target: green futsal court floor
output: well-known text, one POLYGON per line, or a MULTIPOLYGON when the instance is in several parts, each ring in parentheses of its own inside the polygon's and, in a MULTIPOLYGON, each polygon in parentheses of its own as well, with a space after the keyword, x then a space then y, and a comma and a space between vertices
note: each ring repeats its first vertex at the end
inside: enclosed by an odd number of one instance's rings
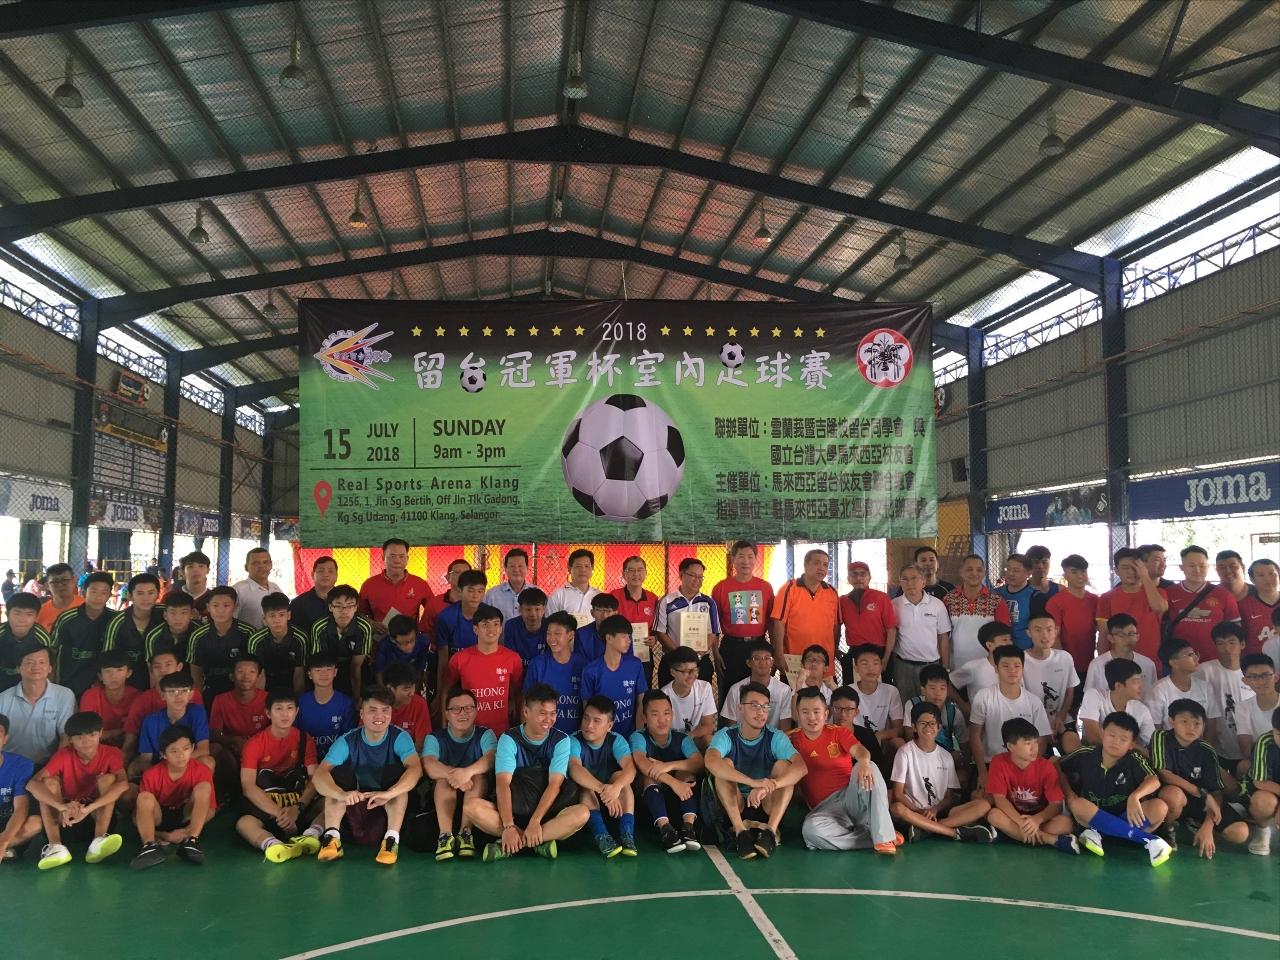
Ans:
POLYGON ((397 867, 376 866, 372 850, 348 845, 344 860, 326 865, 307 858, 274 865, 231 836, 228 820, 216 821, 206 836, 207 864, 197 868, 175 859, 141 874, 128 869, 137 840, 104 864, 88 867, 78 846, 74 863, 43 874, 29 864, 0 866, 0 956, 15 958, 291 958, 331 956, 354 960, 420 957, 471 958, 543 957, 552 960, 617 957, 812 958, 921 955, 936 958, 1079 957, 1083 960, 1195 957, 1272 960, 1280 956, 1280 856, 1257 857, 1240 848, 1221 850, 1213 862, 1199 860, 1187 841, 1167 864, 1152 870, 1142 849, 1110 839, 1105 859, 1002 843, 986 846, 928 840, 904 847, 897 857, 805 851, 789 817, 782 844, 771 859, 744 862, 715 850, 667 856, 649 839, 636 859, 603 861, 581 834, 565 845, 557 862, 524 856, 492 864, 435 860, 403 849, 397 867))

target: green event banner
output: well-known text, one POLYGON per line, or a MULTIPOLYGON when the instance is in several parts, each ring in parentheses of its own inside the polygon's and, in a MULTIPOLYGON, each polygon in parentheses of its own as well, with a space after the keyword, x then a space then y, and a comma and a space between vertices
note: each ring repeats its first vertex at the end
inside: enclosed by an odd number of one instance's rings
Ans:
POLYGON ((309 546, 367 546, 395 535, 416 544, 540 541, 587 543, 618 541, 827 540, 934 535, 937 519, 929 304, 624 301, 566 302, 402 302, 307 299, 300 306, 300 518, 302 543, 309 546))

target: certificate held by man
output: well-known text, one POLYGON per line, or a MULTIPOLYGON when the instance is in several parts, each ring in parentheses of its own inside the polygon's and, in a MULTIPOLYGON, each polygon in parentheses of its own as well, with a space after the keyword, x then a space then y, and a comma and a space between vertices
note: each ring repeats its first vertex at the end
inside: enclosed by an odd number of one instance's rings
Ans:
POLYGON ((707 653, 710 621, 709 613, 702 611, 686 610, 681 612, 679 636, 680 645, 687 646, 700 653, 707 653))

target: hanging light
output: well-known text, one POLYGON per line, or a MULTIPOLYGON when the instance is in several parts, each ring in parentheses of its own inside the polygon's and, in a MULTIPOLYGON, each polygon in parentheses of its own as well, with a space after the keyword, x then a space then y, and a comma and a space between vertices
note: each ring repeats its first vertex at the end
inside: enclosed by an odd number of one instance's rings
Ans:
POLYGON ((209 243, 210 239, 209 235, 202 225, 203 215, 203 211, 201 207, 196 207, 196 218, 195 225, 188 231, 187 238, 191 243, 201 245, 209 243))
POLYGON ((83 96, 73 81, 74 61, 72 57, 68 56, 65 62, 65 74, 63 82, 53 91, 52 98, 55 104, 66 109, 81 109, 84 105, 83 96))
POLYGON ((763 202, 760 207, 759 226, 753 237, 754 242, 758 245, 763 246, 767 246, 774 238, 773 234, 766 221, 766 214, 763 202))
POLYGON ((348 224, 352 227, 358 229, 363 229, 368 227, 368 222, 361 208, 360 189, 358 182, 355 187, 354 202, 353 210, 348 219, 348 224))
POLYGON ((895 271, 903 271, 911 268, 913 264, 912 259, 907 251, 907 241, 905 235, 899 237, 899 252, 893 263, 895 271))
POLYGON ((865 80, 862 62, 862 54, 859 50, 856 66, 856 81, 855 92, 847 106, 847 111, 851 113, 865 113, 871 110, 872 104, 870 99, 865 95, 864 88, 865 80))
POLYGON ((574 52, 573 66, 569 77, 563 89, 564 96, 571 100, 582 100, 588 96, 588 85, 582 73, 582 64, 581 51, 574 52))
POLYGON ((306 71, 300 65, 301 44, 298 21, 295 16, 291 45, 290 62, 280 72, 278 82, 282 88, 293 90, 299 90, 308 86, 309 78, 306 71))
POLYGON ((548 231, 557 234, 565 233, 568 229, 568 223, 563 215, 563 200, 557 199, 553 201, 552 216, 548 223, 548 231))
POLYGON ((1066 145, 1064 141, 1056 132, 1056 118, 1054 113, 1051 109, 1046 115, 1047 134, 1041 141, 1038 148, 1039 156, 1046 158, 1061 156, 1066 150, 1066 145))
POLYGON ((394 274, 390 279, 388 290, 384 297, 385 300, 393 301, 398 299, 399 295, 395 283, 394 274))
POLYGON ((274 303, 274 289, 269 292, 268 298, 261 311, 263 317, 269 319, 273 319, 277 317, 280 312, 274 303))

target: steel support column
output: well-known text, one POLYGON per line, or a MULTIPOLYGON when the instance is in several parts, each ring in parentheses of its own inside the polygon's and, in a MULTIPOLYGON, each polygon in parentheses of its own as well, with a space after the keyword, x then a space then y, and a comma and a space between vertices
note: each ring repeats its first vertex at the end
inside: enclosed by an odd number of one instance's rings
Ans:
POLYGON ((968 366, 968 433, 970 490, 969 503, 971 538, 971 551, 987 562, 989 553, 987 534, 985 530, 985 503, 989 484, 988 469, 988 437, 987 432, 984 336, 981 330, 968 328, 965 354, 968 366))
POLYGON ((167 368, 163 402, 166 434, 165 458, 158 557, 161 570, 166 574, 174 567, 174 547, 176 512, 176 497, 178 426, 180 413, 182 366, 181 354, 172 353, 167 356, 167 368))
POLYGON ((219 508, 218 537, 217 583, 226 584, 229 580, 232 496, 233 492, 234 447, 236 439, 235 431, 236 425, 237 391, 233 388, 223 390, 223 409, 221 421, 221 436, 218 504, 219 508))
POLYGON ((70 471, 72 479, 72 513, 67 559, 78 572, 88 557, 89 502, 94 466, 95 431, 94 426, 94 409, 98 367, 98 347, 100 327, 100 300, 88 299, 79 304, 80 337, 76 346, 76 373, 77 381, 73 407, 73 450, 70 471))
POLYGON ((1114 258, 1105 258, 1102 273, 1103 285, 1101 327, 1102 349, 1105 360, 1103 373, 1105 402, 1106 482, 1110 513, 1109 527, 1112 550, 1128 545, 1129 506, 1127 497, 1130 459, 1126 350, 1123 302, 1123 264, 1114 258))
POLYGON ((262 438, 262 463, 260 471, 260 494, 259 509, 261 521, 260 546, 269 549, 271 519, 273 507, 274 459, 277 422, 274 413, 268 413, 265 417, 265 426, 262 438))

